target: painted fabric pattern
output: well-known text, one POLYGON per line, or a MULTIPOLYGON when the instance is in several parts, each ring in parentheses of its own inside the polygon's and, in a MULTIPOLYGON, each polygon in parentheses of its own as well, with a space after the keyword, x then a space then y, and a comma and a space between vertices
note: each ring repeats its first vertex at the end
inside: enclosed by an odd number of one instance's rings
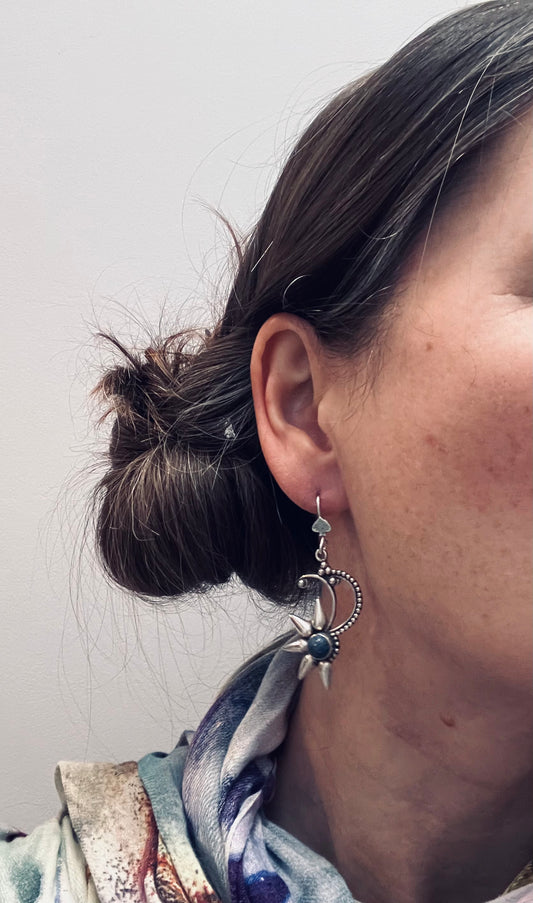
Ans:
MULTIPOLYGON (((152 753, 135 763, 60 763, 56 770, 56 784, 61 802, 60 814, 28 835, 12 829, 0 829, 0 903, 232 903, 356 903, 336 868, 265 817, 262 805, 273 788, 275 766, 272 754, 285 736, 292 701, 298 686, 296 657, 278 650, 264 654, 244 668, 218 697, 195 733, 186 731, 171 754, 152 753)), ((496 899, 508 903, 533 903, 533 877, 530 871, 511 891, 496 899)))

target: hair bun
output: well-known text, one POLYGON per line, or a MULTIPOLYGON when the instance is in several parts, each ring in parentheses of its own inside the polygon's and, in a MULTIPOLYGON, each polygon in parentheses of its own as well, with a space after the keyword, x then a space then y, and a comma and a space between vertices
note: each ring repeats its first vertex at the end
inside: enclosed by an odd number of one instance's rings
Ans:
POLYGON ((119 449, 119 438, 124 439, 128 436, 131 441, 136 440, 140 443, 139 452, 156 447, 172 438, 177 442, 180 438, 172 432, 177 419, 178 388, 186 366, 192 361, 192 354, 183 352, 185 343, 190 340, 190 333, 182 333, 170 337, 160 344, 151 346, 141 355, 130 352, 114 337, 104 335, 127 360, 127 365, 118 365, 107 372, 94 391, 111 403, 102 420, 112 413, 116 415, 111 451, 111 455, 119 449))
POLYGON ((276 489, 262 456, 257 435, 249 379, 249 349, 241 362, 230 338, 186 332, 151 345, 142 355, 129 352, 117 339, 105 335, 127 360, 106 373, 94 391, 108 404, 102 419, 114 414, 108 458, 110 468, 96 488, 94 502, 98 548, 106 573, 123 587, 145 596, 167 597, 204 590, 225 582, 235 573, 248 585, 277 600, 287 599, 287 581, 295 580, 298 569, 292 536, 281 513, 290 502, 276 489))

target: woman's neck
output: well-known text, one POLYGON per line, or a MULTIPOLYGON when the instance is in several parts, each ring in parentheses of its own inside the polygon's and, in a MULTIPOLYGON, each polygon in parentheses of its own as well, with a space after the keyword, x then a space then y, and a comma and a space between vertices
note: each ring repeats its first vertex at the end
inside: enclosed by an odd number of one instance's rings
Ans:
POLYGON ((473 681, 468 671, 441 659, 409 634, 403 638, 372 623, 367 615, 364 631, 343 636, 343 648, 333 667, 332 688, 325 692, 316 672, 307 677, 278 762, 276 793, 266 810, 267 816, 331 861, 342 874, 355 898, 365 903, 481 903, 500 895, 533 853, 532 701, 509 688, 493 686, 488 669, 483 680, 473 681))

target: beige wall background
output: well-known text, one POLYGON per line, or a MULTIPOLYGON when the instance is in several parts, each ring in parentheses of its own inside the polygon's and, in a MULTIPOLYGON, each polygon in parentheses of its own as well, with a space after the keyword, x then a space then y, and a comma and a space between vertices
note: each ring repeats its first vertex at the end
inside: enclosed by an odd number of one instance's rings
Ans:
POLYGON ((279 618, 263 606, 258 610, 239 588, 218 594, 215 601, 191 599, 177 608, 149 608, 108 587, 83 540, 84 505, 93 483, 100 442, 87 396, 106 357, 92 337, 99 327, 143 346, 142 323, 157 324, 163 308, 167 323, 209 323, 209 303, 223 296, 227 239, 206 206, 216 206, 243 230, 254 221, 296 133, 333 90, 375 65, 433 20, 466 4, 453 0, 332 0, 127 0, 21 1, 4 5, 0 38, 0 180, 2 191, 0 294, 2 321, 1 461, 0 782, 0 820, 27 830, 58 811, 52 772, 58 759, 133 760, 154 749, 170 750, 185 727, 194 727, 222 680, 251 652, 279 629, 279 618))

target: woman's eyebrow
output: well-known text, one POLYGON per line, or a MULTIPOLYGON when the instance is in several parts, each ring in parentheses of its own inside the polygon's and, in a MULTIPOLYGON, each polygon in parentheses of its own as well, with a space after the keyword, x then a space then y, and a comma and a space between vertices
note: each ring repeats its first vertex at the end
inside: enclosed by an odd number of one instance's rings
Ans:
POLYGON ((513 252, 510 248, 508 253, 503 253, 496 263, 495 272, 498 278, 502 283, 505 288, 515 294, 530 295, 533 293, 533 247, 531 246, 527 249, 517 249, 513 252))
POLYGON ((510 270, 518 274, 527 276, 530 280, 533 279, 533 235, 530 235, 528 243, 520 248, 516 248, 514 253, 511 253, 509 257, 509 266, 510 270))
POLYGON ((497 243, 496 247, 491 248, 491 258, 487 260, 491 274, 489 278, 496 283, 498 293, 523 295, 527 296, 533 294, 533 232, 529 231, 520 233, 517 231, 516 235, 509 236, 497 243))

